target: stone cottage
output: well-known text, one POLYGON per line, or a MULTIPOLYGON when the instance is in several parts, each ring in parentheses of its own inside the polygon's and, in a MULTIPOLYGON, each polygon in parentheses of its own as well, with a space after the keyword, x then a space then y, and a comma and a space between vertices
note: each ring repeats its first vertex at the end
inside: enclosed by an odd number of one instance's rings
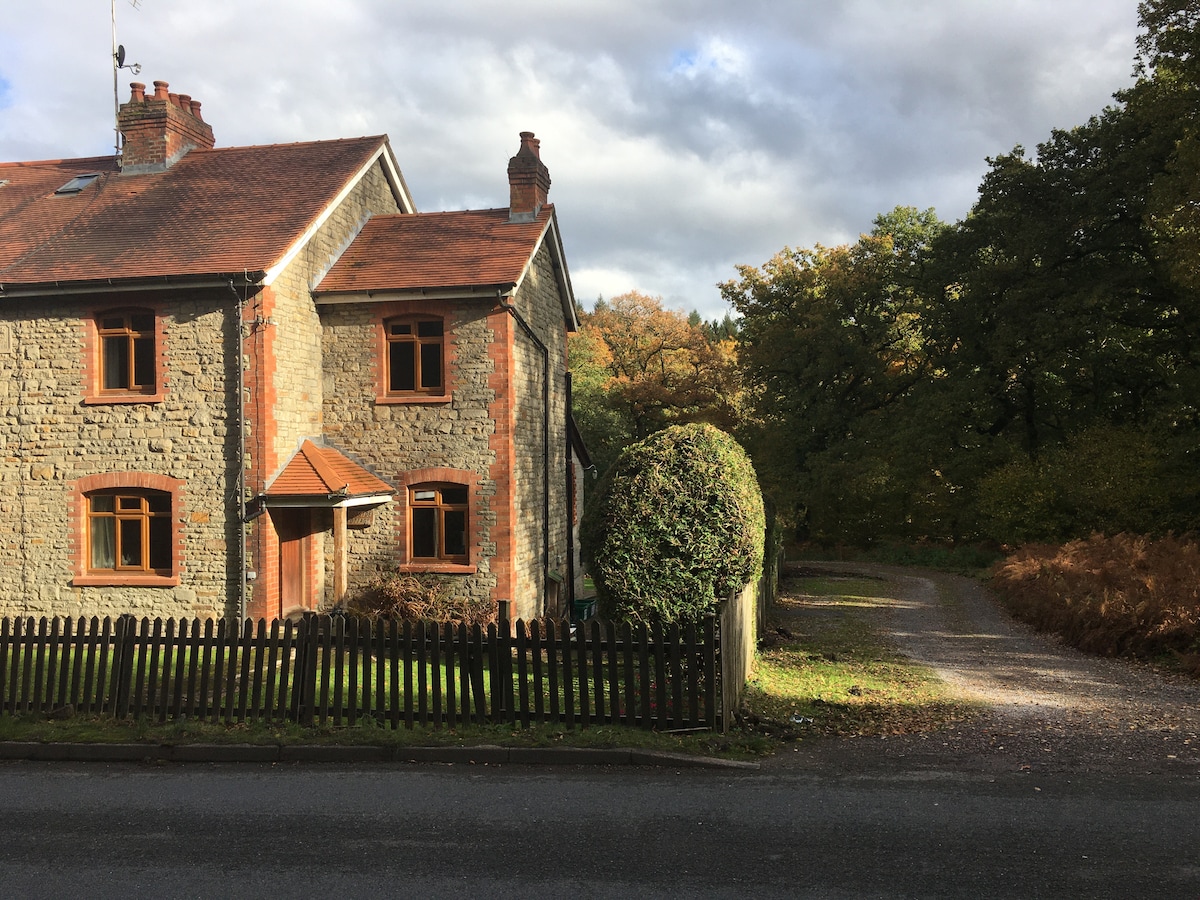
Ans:
POLYGON ((0 614, 110 614, 273 617, 335 604, 380 572, 397 570, 440 579, 457 595, 507 604, 515 617, 563 611, 581 581, 575 544, 581 446, 570 420, 565 338, 578 326, 566 261, 537 138, 526 132, 508 166, 508 208, 418 214, 386 136, 219 149, 197 101, 157 81, 151 94, 138 82, 118 114, 124 147, 121 156, 0 164, 0 614))

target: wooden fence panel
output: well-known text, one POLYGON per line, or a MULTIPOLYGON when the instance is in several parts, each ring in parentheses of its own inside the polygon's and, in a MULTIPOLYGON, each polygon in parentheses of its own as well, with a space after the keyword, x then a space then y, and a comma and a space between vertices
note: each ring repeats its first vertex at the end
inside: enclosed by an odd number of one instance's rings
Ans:
POLYGON ((700 653, 696 627, 694 622, 689 622, 685 628, 684 639, 687 650, 687 657, 688 663, 687 670, 688 720, 692 727, 700 727, 699 698, 701 689, 700 670, 700 653))
POLYGON ((427 725, 429 721, 428 692, 428 668, 427 639, 428 623, 419 620, 414 627, 414 643, 416 651, 416 657, 415 661, 416 673, 418 715, 417 722, 422 725, 427 725))
POLYGON ((29 689, 31 678, 35 632, 34 618, 28 617, 25 621, 21 637, 21 657, 23 661, 22 675, 20 686, 20 695, 17 707, 19 711, 24 712, 30 709, 29 689))
POLYGON ((669 719, 672 729, 680 729, 684 727, 683 706, 683 689, 685 678, 680 650, 681 633, 678 623, 672 623, 668 630, 666 637, 667 650, 664 654, 668 668, 667 680, 670 687, 670 706, 669 719))
POLYGON ((565 707, 560 703, 560 673, 561 669, 558 656, 558 623, 551 621, 546 621, 546 655, 548 674, 548 687, 550 702, 550 722, 560 722, 565 707))
POLYGON ((160 681, 158 696, 157 717, 160 723, 165 722, 169 714, 168 702, 171 695, 170 691, 171 685, 169 676, 173 669, 176 652, 176 623, 173 618, 165 622, 161 667, 155 671, 160 681))
POLYGON ((530 647, 527 637, 525 621, 518 619, 516 623, 515 650, 517 662, 517 689, 518 717, 523 727, 528 728, 530 721, 530 702, 529 669, 532 663, 528 656, 530 647))
MULTIPOLYGON (((78 702, 81 698, 83 663, 85 651, 86 631, 86 619, 80 616, 74 625, 74 632, 71 644, 71 668, 70 683, 67 696, 69 702, 78 706, 78 702)), ((4 643, 6 652, 8 649, 6 638, 0 638, 4 643)), ((5 631, 10 623, 5 619, 4 625, 5 631)), ((0 673, 4 670, 0 666, 0 673)))
POLYGON ((67 625, 61 617, 52 617, 49 624, 47 651, 47 661, 45 675, 45 692, 43 700, 43 711, 50 712, 60 708, 62 692, 59 690, 62 668, 66 661, 67 650, 63 640, 63 630, 67 625))
POLYGON ((723 710, 716 623, 710 616, 701 629, 589 622, 576 625, 555 620, 499 621, 487 627, 306 615, 302 621, 152 620, 128 615, 113 619, 0 619, 0 714, 46 713, 68 705, 80 712, 168 721, 187 717, 217 723, 264 721, 356 725, 367 719, 395 727, 456 727, 461 723, 558 723, 570 728, 604 722, 663 729, 718 728, 723 710))
POLYGON ((84 663, 83 713, 99 713, 104 707, 104 657, 108 649, 109 628, 112 628, 112 619, 105 618, 102 626, 100 617, 92 616, 88 628, 88 661, 84 663))
POLYGON ((588 645, 584 653, 592 658, 592 682, 593 714, 596 721, 601 722, 607 721, 605 717, 604 643, 600 635, 600 624, 596 618, 587 623, 588 633, 587 637, 588 645))

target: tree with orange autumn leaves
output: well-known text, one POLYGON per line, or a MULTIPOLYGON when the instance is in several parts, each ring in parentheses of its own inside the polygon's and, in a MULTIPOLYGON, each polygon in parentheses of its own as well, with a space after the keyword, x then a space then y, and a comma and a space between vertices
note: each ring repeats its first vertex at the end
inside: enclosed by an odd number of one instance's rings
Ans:
POLYGON ((670 425, 702 421, 728 431, 738 422, 741 392, 733 337, 721 336, 719 327, 708 327, 696 317, 665 308, 660 298, 633 291, 607 300, 599 298, 591 311, 580 312, 581 330, 571 336, 569 354, 573 383, 574 415, 599 471, 604 471, 624 447, 670 425))

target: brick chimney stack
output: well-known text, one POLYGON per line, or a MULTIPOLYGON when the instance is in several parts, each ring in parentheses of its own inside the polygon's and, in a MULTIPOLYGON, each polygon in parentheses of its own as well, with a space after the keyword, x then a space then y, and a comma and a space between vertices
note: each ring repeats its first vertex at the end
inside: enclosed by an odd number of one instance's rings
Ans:
POLYGON ((516 155, 509 160, 508 175, 510 187, 510 221, 533 221, 546 203, 551 181, 547 167, 540 161, 540 142, 532 132, 520 132, 521 145, 516 155))
POLYGON ((188 95, 168 92, 168 82, 154 81, 154 96, 146 97, 144 83, 131 83, 131 99, 119 108, 118 125, 124 139, 121 163, 123 175, 165 171, 193 148, 211 149, 215 144, 212 128, 200 118, 200 103, 188 95))

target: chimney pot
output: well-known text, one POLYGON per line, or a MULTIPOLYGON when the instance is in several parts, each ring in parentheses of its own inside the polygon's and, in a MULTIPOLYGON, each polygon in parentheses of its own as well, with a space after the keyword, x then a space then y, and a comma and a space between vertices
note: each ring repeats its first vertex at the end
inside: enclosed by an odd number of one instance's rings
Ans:
POLYGON ((154 97, 146 99, 144 86, 139 83, 132 84, 132 100, 118 109, 118 125, 123 138, 121 166, 125 174, 136 174, 164 171, 194 148, 211 149, 215 143, 211 127, 200 117, 200 103, 187 94, 170 92, 166 81, 154 81, 154 97))
POLYGON ((510 221, 533 221, 546 203, 551 181, 547 167, 540 161, 540 142, 532 132, 520 132, 521 143, 516 155, 510 159, 508 167, 510 190, 510 221))
POLYGON ((142 103, 145 98, 145 84, 136 82, 130 83, 131 93, 131 102, 142 103))

